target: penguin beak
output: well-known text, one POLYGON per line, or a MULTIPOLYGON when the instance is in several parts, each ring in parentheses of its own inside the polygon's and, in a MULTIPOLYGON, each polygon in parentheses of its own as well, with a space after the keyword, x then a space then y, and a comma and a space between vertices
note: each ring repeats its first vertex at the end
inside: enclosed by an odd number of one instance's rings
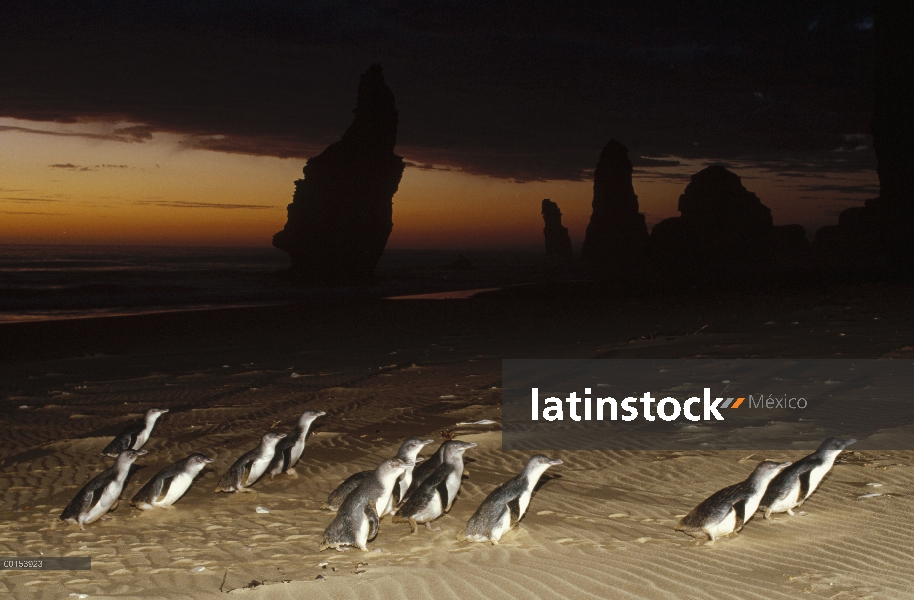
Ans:
POLYGON ((162 414, 170 412, 169 411, 169 409, 158 409, 158 412, 162 413, 162 414))
POLYGON ((792 465, 793 464, 792 461, 787 461, 789 462, 781 463, 781 470, 782 470, 792 465))
POLYGON ((276 434, 276 438, 277 437, 281 439, 286 437, 287 435, 288 434, 281 433, 280 434, 276 434))
POLYGON ((549 464, 554 466, 563 464, 563 461, 559 459, 551 459, 549 462, 549 464))
POLYGON ((316 414, 317 417, 325 416, 327 413, 323 411, 317 411, 316 414))
POLYGON ((434 443, 434 440, 430 439, 426 440, 422 440, 421 443, 423 446, 426 445, 434 443))
POLYGON ((146 450, 138 450, 136 451, 135 451, 138 456, 142 456, 148 454, 148 451, 146 450))
POLYGON ((207 464, 215 462, 213 458, 206 457, 202 459, 204 463, 208 463, 207 464))
POLYGON ((857 440, 853 438, 847 440, 845 440, 843 446, 845 448, 850 445, 855 443, 857 440))

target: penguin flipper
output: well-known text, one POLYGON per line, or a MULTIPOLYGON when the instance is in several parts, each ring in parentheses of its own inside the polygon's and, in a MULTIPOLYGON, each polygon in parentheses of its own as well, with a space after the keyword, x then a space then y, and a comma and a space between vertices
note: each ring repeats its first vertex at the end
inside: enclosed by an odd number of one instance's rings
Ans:
POLYGON ((401 498, 401 489, 400 491, 403 475, 399 476, 394 485, 392 493, 392 506, 395 507, 399 505, 401 498))
POLYGON ((160 480, 158 493, 153 496, 155 501, 160 501, 164 500, 167 496, 171 485, 174 480, 174 476, 170 476, 164 478, 160 480))
POLYGON ((370 541, 376 537, 379 527, 379 516, 372 502, 366 505, 365 514, 369 522, 369 530, 367 539, 370 541))
POLYGON ((738 532, 742 529, 745 522, 746 512, 746 500, 744 499, 737 502, 733 505, 733 509, 735 512, 735 516, 736 520, 734 528, 734 532, 738 532))
POLYGON ((520 508, 519 497, 517 497, 507 502, 507 508, 510 513, 510 526, 513 527, 519 522, 521 516, 520 512, 520 508))
POLYGON ((800 490, 798 500, 801 501, 805 500, 808 495, 809 495, 811 487, 811 470, 806 471, 799 476, 800 490))
POLYGON ((441 508, 442 512, 448 511, 449 507, 449 492, 446 484, 447 482, 445 477, 436 487, 436 490, 439 495, 441 503, 441 508))

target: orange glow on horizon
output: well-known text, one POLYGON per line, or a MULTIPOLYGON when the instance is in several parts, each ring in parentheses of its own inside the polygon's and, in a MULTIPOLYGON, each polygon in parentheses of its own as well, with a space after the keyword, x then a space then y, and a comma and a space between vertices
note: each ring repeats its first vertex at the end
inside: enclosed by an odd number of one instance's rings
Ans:
MULTIPOLYGON (((57 124, 0 119, 0 243, 29 244, 160 245, 187 246, 270 246, 272 235, 283 227, 294 188, 293 181, 301 177, 302 160, 221 153, 193 148, 182 135, 156 133, 149 139, 133 140, 111 134, 125 123, 57 124)), ((394 199, 394 226, 388 248, 451 249, 531 247, 542 244, 541 200, 548 197, 558 204, 576 249, 580 247, 591 212, 592 181, 554 181, 521 183, 450 170, 407 168, 394 199)), ((837 221, 830 213, 862 202, 862 198, 812 200, 771 174, 735 169, 746 187, 771 208, 777 225, 796 222, 815 227, 837 221)), ((676 205, 688 179, 682 176, 699 171, 705 164, 695 161, 635 174, 634 187, 650 227, 665 217, 677 215, 676 205)), ((875 173, 842 176, 841 182, 873 185, 875 173)))

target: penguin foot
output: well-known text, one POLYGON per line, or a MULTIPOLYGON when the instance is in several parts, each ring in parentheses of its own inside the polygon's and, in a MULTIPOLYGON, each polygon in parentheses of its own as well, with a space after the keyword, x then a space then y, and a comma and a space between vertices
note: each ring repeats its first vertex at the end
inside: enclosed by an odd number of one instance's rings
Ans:
POLYGON ((441 527, 432 528, 430 522, 425 522, 425 524, 426 528, 430 531, 440 531, 441 529, 441 527))
POLYGON ((286 472, 287 475, 292 478, 296 478, 299 476, 294 468, 289 468, 286 472))
POLYGON ((256 491, 252 489, 245 487, 240 487, 235 490, 236 492, 245 493, 255 493, 256 495, 256 491))
POLYGON ((346 552, 352 549, 350 546, 337 546, 333 548, 339 552, 346 552))
POLYGON ((770 509, 766 509, 764 512, 764 519, 766 520, 770 520, 771 518, 772 511, 770 509))
POLYGON ((789 509, 786 511, 788 515, 792 516, 796 515, 795 514, 792 509, 789 509))

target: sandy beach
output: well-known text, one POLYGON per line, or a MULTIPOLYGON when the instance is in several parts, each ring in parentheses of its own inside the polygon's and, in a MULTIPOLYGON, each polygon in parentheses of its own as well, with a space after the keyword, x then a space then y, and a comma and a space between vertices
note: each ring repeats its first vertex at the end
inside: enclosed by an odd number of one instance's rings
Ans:
POLYGON ((914 499, 914 451, 846 451, 799 515, 750 520, 740 535, 706 545, 673 530, 677 520, 714 491, 746 478, 760 459, 797 460, 804 451, 550 452, 565 462, 544 475, 524 519, 496 545, 457 542, 456 535, 491 489, 520 471, 530 453, 501 450, 501 360, 505 358, 914 358, 914 301, 908 287, 838 287, 785 294, 696 294, 669 299, 594 291, 585 283, 519 287, 458 300, 328 300, 296 305, 0 325, 0 403, 0 556, 92 556, 92 571, 2 572, 0 598, 218 598, 227 593, 247 598, 556 597, 643 598, 902 598, 910 596, 914 499), (408 525, 384 519, 369 552, 318 552, 318 540, 333 515, 319 507, 346 476, 394 455, 403 438, 434 437, 424 456, 450 435, 479 445, 468 452, 463 486, 451 512, 434 523, 441 530, 410 533, 408 525), (81 485, 112 462, 98 454, 115 433, 150 407, 166 408, 110 519, 80 529, 57 518, 81 485), (263 478, 249 494, 215 494, 216 479, 268 429, 290 432, 299 413, 308 408, 328 412, 315 422, 295 477, 263 478), (171 510, 138 511, 127 501, 159 469, 198 450, 216 459, 171 510), (456 425, 491 418, 496 425, 456 425))

